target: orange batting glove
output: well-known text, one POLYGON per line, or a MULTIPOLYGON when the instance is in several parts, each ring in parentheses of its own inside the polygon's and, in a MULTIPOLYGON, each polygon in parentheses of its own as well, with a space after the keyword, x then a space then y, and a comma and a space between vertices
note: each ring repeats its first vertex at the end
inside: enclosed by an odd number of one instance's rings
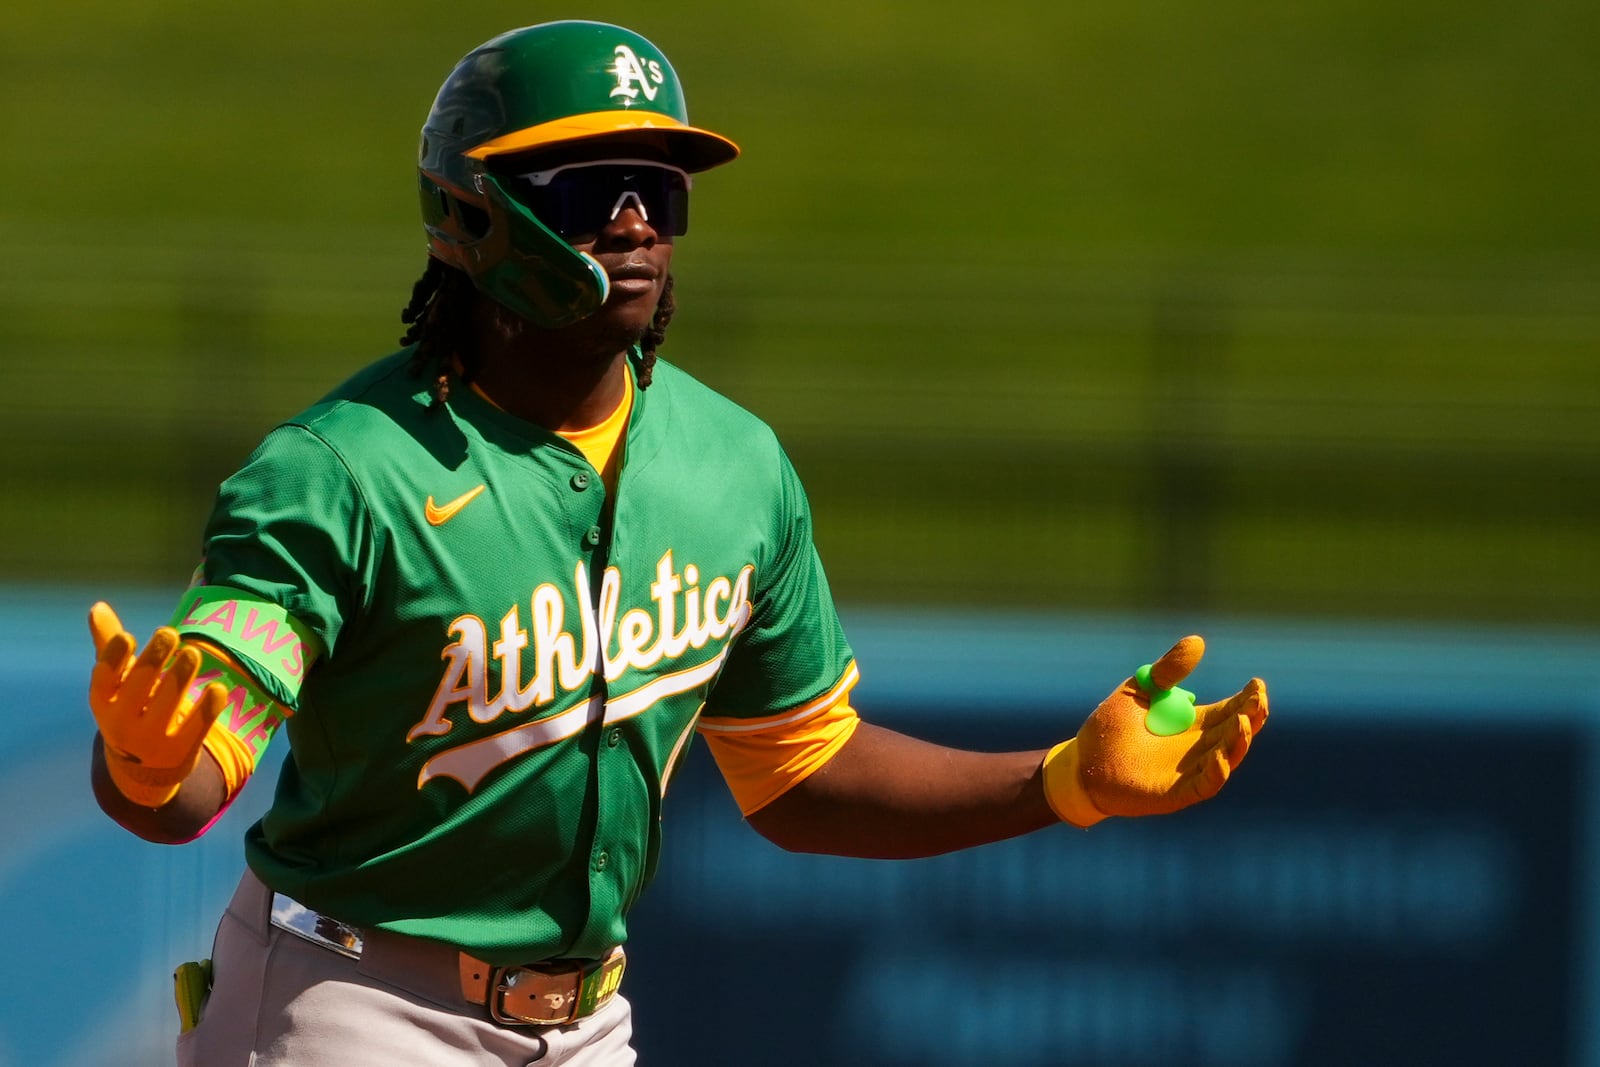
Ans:
POLYGON ((135 658, 136 643, 107 603, 98 602, 90 609, 89 624, 97 655, 89 686, 89 703, 104 743, 107 769, 115 786, 134 803, 155 809, 169 802, 199 761, 203 740, 226 703, 227 689, 213 682, 194 700, 188 695, 202 661, 198 649, 181 645, 178 633, 171 627, 158 628, 143 651, 135 658))
POLYGON ((1187 636, 1153 664, 1126 681, 1094 710, 1075 737, 1051 749, 1042 765, 1046 798, 1060 819, 1085 828, 1109 816, 1141 816, 1173 812, 1216 795, 1243 758, 1268 717, 1266 686, 1260 678, 1251 679, 1240 692, 1218 703, 1194 706, 1192 694, 1175 686, 1196 668, 1205 649, 1200 636, 1187 636))

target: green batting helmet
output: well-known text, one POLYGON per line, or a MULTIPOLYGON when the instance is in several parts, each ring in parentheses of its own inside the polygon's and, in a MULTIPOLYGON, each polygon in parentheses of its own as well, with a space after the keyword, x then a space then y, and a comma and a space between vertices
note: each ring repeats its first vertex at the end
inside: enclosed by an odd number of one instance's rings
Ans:
POLYGON ((440 89, 422 131, 419 158, 420 198, 430 255, 468 274, 480 290, 534 323, 548 328, 569 324, 597 311, 607 298, 608 277, 596 261, 574 249, 506 190, 489 164, 500 157, 558 148, 615 142, 622 149, 650 148, 683 171, 698 172, 733 160, 740 150, 731 140, 689 125, 682 87, 666 56, 645 38, 622 27, 591 21, 560 21, 513 30, 483 44, 461 59, 440 89))

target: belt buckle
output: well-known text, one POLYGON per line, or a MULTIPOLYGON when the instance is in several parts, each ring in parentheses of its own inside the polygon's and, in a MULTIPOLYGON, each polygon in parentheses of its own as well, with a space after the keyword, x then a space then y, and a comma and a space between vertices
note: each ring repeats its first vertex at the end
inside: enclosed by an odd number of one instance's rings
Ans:
POLYGON ((595 1013, 611 999, 619 989, 626 961, 624 952, 618 946, 601 962, 575 965, 564 969, 528 965, 501 967, 492 972, 487 1006, 492 1020, 507 1025, 561 1026, 595 1013))
POLYGON ((501 1024, 546 1026, 567 1025, 577 1017, 582 968, 554 973, 542 971, 526 966, 497 967, 491 977, 491 988, 488 1007, 492 1019, 501 1024))

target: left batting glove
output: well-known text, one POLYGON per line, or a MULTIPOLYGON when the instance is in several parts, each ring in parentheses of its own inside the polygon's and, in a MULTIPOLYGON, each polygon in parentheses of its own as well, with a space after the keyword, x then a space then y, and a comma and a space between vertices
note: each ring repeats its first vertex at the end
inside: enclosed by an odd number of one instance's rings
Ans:
POLYGON ((1175 687, 1197 667, 1205 648, 1200 636, 1186 636, 1154 663, 1126 681, 1093 711, 1075 737, 1052 748, 1042 765, 1046 798, 1060 819, 1084 828, 1111 816, 1138 816, 1171 813, 1217 794, 1244 757, 1268 715, 1266 685, 1260 678, 1251 679, 1237 694, 1217 703, 1195 707, 1192 694, 1175 687))

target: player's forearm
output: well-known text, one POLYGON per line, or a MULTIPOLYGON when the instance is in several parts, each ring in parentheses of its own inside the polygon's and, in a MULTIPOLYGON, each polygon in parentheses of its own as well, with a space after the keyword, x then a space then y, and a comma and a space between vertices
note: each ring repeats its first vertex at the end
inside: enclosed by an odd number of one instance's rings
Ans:
POLYGON ((192 840, 213 820, 225 802, 226 791, 221 771, 209 753, 204 753, 173 799, 158 809, 146 808, 132 802, 117 789, 106 767, 102 738, 96 733, 93 744, 91 767, 91 782, 96 801, 107 816, 138 837, 155 843, 178 844, 192 840))
POLYGON ((872 858, 910 858, 934 855, 1017 836, 1059 822, 1044 798, 1039 772, 1044 752, 976 753, 934 745, 863 722, 851 739, 827 765, 749 818, 756 830, 786 850, 872 858))

